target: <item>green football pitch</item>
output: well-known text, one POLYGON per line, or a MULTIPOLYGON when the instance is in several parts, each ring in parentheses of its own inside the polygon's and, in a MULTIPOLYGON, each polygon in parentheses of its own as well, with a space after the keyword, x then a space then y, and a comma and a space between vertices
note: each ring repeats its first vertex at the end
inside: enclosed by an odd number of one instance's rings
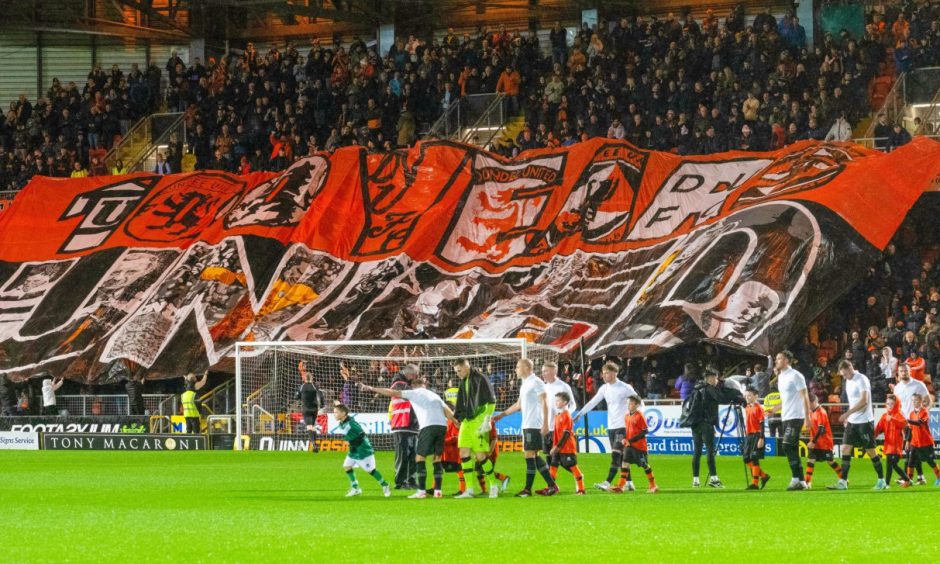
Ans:
MULTIPOLYGON (((787 469, 783 458, 768 459, 764 465, 773 478, 764 491, 746 491, 740 458, 719 458, 719 472, 727 489, 690 488, 689 457, 667 456, 651 457, 662 491, 654 496, 641 491, 619 495, 590 490, 586 496, 573 496, 573 478, 562 471, 559 497, 515 499, 509 493, 497 500, 405 499, 410 492, 395 491, 387 500, 371 477, 358 472, 365 495, 345 500, 348 483, 341 469, 342 453, 254 452, 121 453, 109 452, 6 452, 0 454, 0 529, 4 562, 108 561, 253 562, 273 560, 327 562, 415 561, 422 554, 437 561, 513 562, 608 557, 610 561, 671 562, 683 560, 701 562, 753 561, 858 560, 917 555, 926 558, 937 546, 935 539, 915 548, 914 539, 928 539, 940 493, 933 485, 873 492, 874 473, 868 460, 855 460, 847 493, 824 490, 834 477, 829 467, 818 468, 816 490, 786 493, 787 469), (889 534, 886 528, 922 527, 921 533, 889 534)), ((505 454, 500 459, 499 469, 512 475, 511 494, 523 486, 525 467, 520 454, 505 454)), ((581 455, 588 486, 604 478, 609 459, 602 455, 581 455)), ((379 469, 388 477, 392 472, 392 454, 379 453, 379 469)), ((455 474, 445 476, 445 492, 457 490, 455 474)), ((645 479, 636 480, 645 491, 645 479)))

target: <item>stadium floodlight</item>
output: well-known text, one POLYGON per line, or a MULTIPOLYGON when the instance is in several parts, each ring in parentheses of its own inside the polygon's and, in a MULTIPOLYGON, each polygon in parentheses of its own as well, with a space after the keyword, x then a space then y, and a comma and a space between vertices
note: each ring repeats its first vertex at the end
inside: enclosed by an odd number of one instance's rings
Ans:
POLYGON ((388 399, 362 391, 359 384, 388 387, 407 364, 414 364, 429 383, 428 387, 442 396, 457 387, 459 381, 453 367, 457 360, 466 359, 493 384, 497 399, 497 412, 505 409, 517 399, 519 385, 515 380, 515 365, 520 358, 533 360, 537 372, 543 362, 557 361, 559 355, 555 349, 517 338, 510 339, 373 340, 364 341, 293 341, 239 342, 235 346, 236 410, 236 449, 243 449, 245 437, 255 443, 264 439, 277 450, 295 450, 305 447, 306 433, 299 403, 295 396, 301 384, 299 365, 303 361, 306 370, 322 393, 323 400, 318 421, 321 433, 329 433, 329 416, 334 401, 342 401, 355 414, 365 414, 360 421, 372 437, 376 448, 388 448, 393 441, 387 423, 388 399))

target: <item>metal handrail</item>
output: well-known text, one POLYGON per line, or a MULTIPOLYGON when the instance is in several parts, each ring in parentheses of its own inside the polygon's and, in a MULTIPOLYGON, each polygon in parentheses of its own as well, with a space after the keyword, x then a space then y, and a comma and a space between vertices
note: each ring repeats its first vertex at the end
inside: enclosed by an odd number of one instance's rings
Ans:
POLYGON ((185 115, 181 112, 164 112, 147 115, 130 128, 121 141, 110 150, 105 157, 105 164, 110 170, 118 158, 125 161, 124 164, 129 172, 134 168, 128 164, 139 164, 143 157, 151 151, 155 141, 152 137, 154 124, 157 120, 171 115, 176 118, 168 129, 175 127, 176 123, 185 115), (134 154, 125 155, 133 146, 143 140, 143 149, 134 154))
POLYGON ((164 415, 152 415, 149 421, 150 432, 156 434, 172 432, 172 424, 170 418, 164 415))
POLYGON ((133 138, 137 133, 139 129, 146 127, 150 122, 152 115, 147 115, 136 122, 122 137, 120 142, 112 147, 107 153, 104 160, 110 169, 110 163, 114 162, 119 151, 123 149, 124 145, 129 143, 129 140, 133 138))
MULTIPOLYGON (((863 146, 869 148, 880 150, 885 152, 889 152, 897 147, 891 147, 886 144, 881 147, 876 146, 876 142, 885 140, 889 138, 877 137, 862 137, 858 138, 851 139, 852 142, 863 146)), ((920 134, 915 136, 936 140, 940 140, 940 134, 924 135, 926 134, 920 134)))
POLYGON ((173 402, 173 407, 169 411, 170 415, 175 415, 177 411, 176 399, 176 395, 171 395, 159 403, 157 410, 160 415, 166 415, 166 404, 169 402, 173 402))
POLYGON ((234 424, 234 416, 230 415, 211 415, 206 418, 207 432, 209 434, 213 434, 213 423, 220 422, 224 422, 226 430, 223 432, 230 434, 234 432, 233 428, 234 424))
POLYGON ((271 432, 275 432, 277 425, 277 418, 268 411, 256 404, 251 406, 251 427, 255 433, 264 433, 260 424, 260 418, 256 418, 256 412, 261 412, 261 414, 267 415, 270 419, 272 423, 271 432), (259 424, 257 427, 255 426, 256 420, 259 424))
POLYGON ((216 400, 220 399, 224 401, 223 408, 224 413, 229 413, 229 407, 231 403, 234 410, 234 402, 231 401, 234 394, 235 383, 235 379, 229 379, 224 382, 197 399, 208 412, 215 415, 218 408, 216 400), (224 392, 225 396, 221 397, 224 392))
POLYGON ((449 125, 454 114, 456 113, 457 129, 459 132, 460 118, 460 107, 464 104, 465 98, 461 97, 453 101, 446 111, 439 117, 429 129, 424 138, 438 138, 449 139, 451 134, 449 125))
MULTIPOLYGON (((185 141, 186 135, 184 119, 184 114, 180 113, 176 119, 168 126, 158 138, 150 143, 145 150, 138 155, 131 164, 125 163, 129 172, 135 171, 143 163, 156 151, 158 151, 160 146, 167 144, 170 136, 177 132, 178 126, 183 123, 182 137, 185 141)), ((171 114, 161 114, 164 115, 173 115, 171 114)))
POLYGON ((938 106, 940 106, 940 88, 935 93, 931 101, 926 113, 922 119, 920 124, 913 133, 913 135, 918 135, 922 133, 923 129, 928 122, 935 122, 938 120, 937 115, 938 106))
POLYGON ((471 138, 484 127, 488 127, 490 132, 489 136, 485 142, 479 143, 479 146, 484 147, 488 146, 498 131, 502 129, 505 121, 505 117, 503 112, 506 96, 498 92, 493 100, 482 113, 478 119, 470 127, 466 128, 460 138, 460 142, 470 143, 471 138), (491 121, 491 116, 498 110, 499 114, 498 125, 494 127, 491 121))
POLYGON ((906 73, 902 72, 897 78, 889 91, 881 108, 874 114, 874 118, 868 127, 863 137, 868 138, 874 137, 874 132, 877 122, 877 116, 883 113, 889 117, 888 122, 894 123, 900 107, 904 107, 903 93, 902 95, 903 85, 906 78, 906 73))

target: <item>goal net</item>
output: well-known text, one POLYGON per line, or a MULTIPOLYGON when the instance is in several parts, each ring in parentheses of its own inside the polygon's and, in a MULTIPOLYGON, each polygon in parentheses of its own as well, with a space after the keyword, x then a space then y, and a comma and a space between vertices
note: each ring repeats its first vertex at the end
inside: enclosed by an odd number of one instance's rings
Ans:
POLYGON ((316 420, 319 446, 325 451, 345 448, 340 438, 329 433, 337 426, 331 410, 334 401, 341 401, 348 406, 377 449, 391 449, 393 443, 389 414, 389 399, 360 389, 360 384, 388 388, 406 365, 413 364, 428 381, 428 388, 445 398, 455 396, 458 377, 452 368, 456 360, 465 358, 491 381, 497 398, 497 412, 517 401, 519 384, 514 371, 520 357, 532 360, 538 375, 543 363, 558 360, 558 353, 552 348, 529 343, 522 339, 503 339, 485 340, 455 339, 449 340, 291 342, 241 342, 236 345, 236 434, 243 439, 235 447, 265 450, 306 450, 310 447, 300 401, 296 396, 301 384, 299 365, 303 361, 306 370, 322 393, 321 409, 316 420))

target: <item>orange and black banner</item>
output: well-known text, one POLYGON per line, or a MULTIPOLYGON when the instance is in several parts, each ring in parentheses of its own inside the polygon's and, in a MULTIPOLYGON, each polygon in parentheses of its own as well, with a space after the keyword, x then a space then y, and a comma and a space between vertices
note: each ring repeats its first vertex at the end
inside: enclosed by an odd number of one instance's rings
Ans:
POLYGON ((773 153, 736 153, 690 157, 640 150, 625 142, 596 139, 561 150, 528 151, 514 161, 451 142, 425 142, 408 151, 372 155, 357 147, 303 159, 282 174, 258 173, 245 177, 213 172, 74 179, 35 178, 0 217, 0 370, 18 379, 44 369, 79 380, 98 381, 114 359, 127 359, 151 378, 174 377, 210 366, 226 366, 238 340, 313 340, 436 337, 519 337, 569 350, 583 337, 590 354, 645 355, 680 344, 708 339, 765 354, 783 345, 860 277, 883 249, 917 198, 940 174, 940 143, 921 138, 887 155, 845 143, 802 142, 773 153))

